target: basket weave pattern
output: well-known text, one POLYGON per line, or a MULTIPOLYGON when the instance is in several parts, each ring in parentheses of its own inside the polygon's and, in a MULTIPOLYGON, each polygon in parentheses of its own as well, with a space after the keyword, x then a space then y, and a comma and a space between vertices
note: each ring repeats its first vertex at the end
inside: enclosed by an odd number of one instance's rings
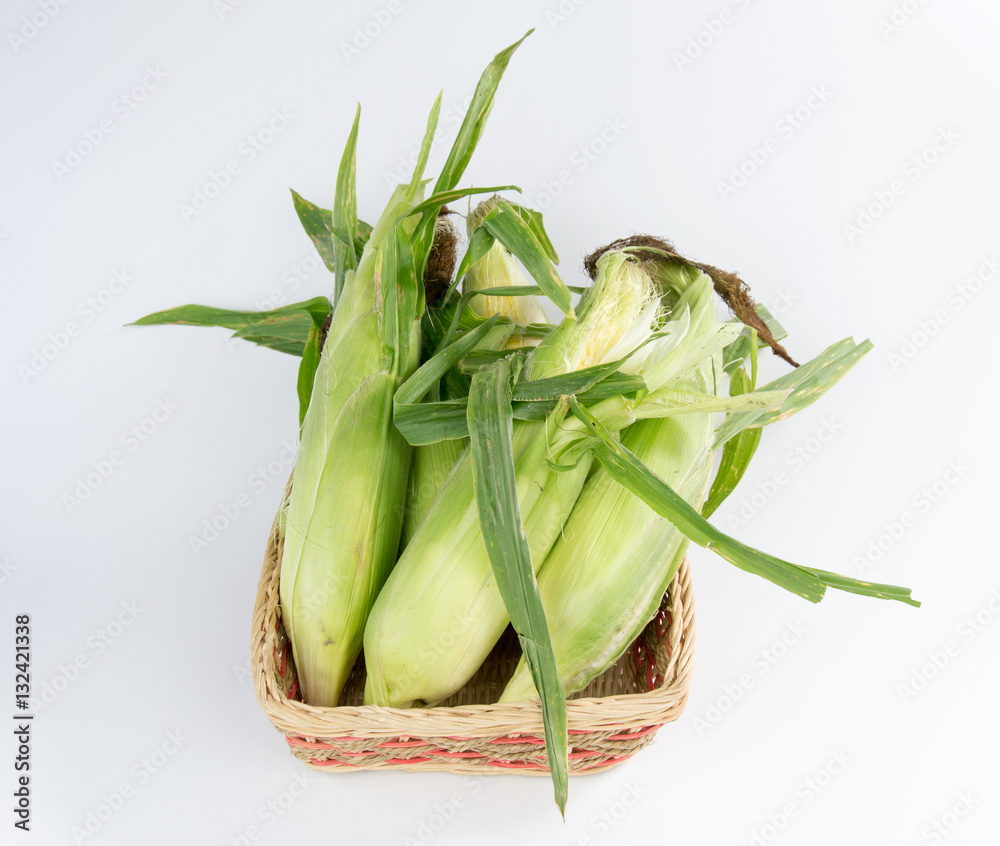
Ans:
MULTIPOLYGON (((280 619, 279 578, 282 540, 275 526, 270 537, 261 574, 252 621, 251 668, 257 698, 272 724, 285 735, 292 754, 314 768, 331 770, 374 769, 438 770, 480 774, 507 772, 548 775, 540 705, 536 702, 495 704, 521 656, 519 644, 509 627, 482 667, 459 692, 437 707, 404 709, 362 705, 365 676, 363 658, 359 658, 345 686, 340 707, 314 707, 301 702, 291 650, 280 619)), ((677 719, 686 704, 691 678, 694 642, 694 611, 689 570, 684 560, 657 614, 618 662, 567 701, 570 774, 594 772, 613 766, 650 743, 660 725, 677 719)))

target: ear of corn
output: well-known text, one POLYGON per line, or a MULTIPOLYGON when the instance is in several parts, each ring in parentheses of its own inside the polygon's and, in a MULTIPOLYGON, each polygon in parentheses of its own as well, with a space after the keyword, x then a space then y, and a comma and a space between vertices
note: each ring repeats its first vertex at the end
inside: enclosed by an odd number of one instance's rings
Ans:
POLYGON ((395 561, 403 515, 402 503, 410 464, 410 447, 391 423, 392 398, 400 383, 417 367, 420 323, 416 312, 417 294, 412 252, 403 231, 387 226, 413 203, 400 191, 375 229, 356 273, 349 273, 337 306, 316 373, 312 399, 303 423, 299 454, 287 512, 280 587, 283 620, 290 639, 305 701, 315 705, 334 706, 361 646, 364 623, 374 598, 395 561), (351 496, 343 496, 343 486, 350 479, 351 496))
MULTIPOLYGON (((433 501, 444 487, 445 480, 468 445, 468 439, 454 439, 415 447, 407 497, 406 513, 403 531, 403 547, 408 543, 427 514, 433 501)), ((515 325, 504 324, 496 326, 477 347, 478 350, 514 349, 537 344, 538 340, 526 338, 518 329, 529 324, 542 325, 549 323, 537 296, 483 296, 471 297, 469 309, 477 318, 485 319, 495 315, 505 317, 515 325)), ((512 256, 499 242, 495 242, 485 256, 470 267, 464 279, 465 293, 491 288, 523 287, 530 284, 512 256)), ((469 232, 470 238, 478 222, 499 202, 498 197, 482 202, 469 217, 469 232)))
POLYGON ((479 80, 469 108, 434 187, 435 195, 422 205, 423 173, 436 129, 441 97, 433 105, 411 183, 397 187, 356 262, 352 246, 343 243, 356 229, 354 150, 357 120, 341 165, 332 217, 337 297, 331 325, 316 369, 311 400, 302 425, 301 444, 287 511, 279 588, 283 620, 291 643, 304 698, 311 705, 333 706, 358 655, 369 610, 398 554, 412 449, 392 423, 393 395, 419 364, 421 321, 425 303, 422 282, 432 249, 438 213, 444 202, 476 192, 455 189, 481 136, 501 76, 522 39, 496 55, 479 80))
MULTIPOLYGON (((463 685, 481 664, 509 621, 495 582, 480 526, 469 463, 460 462, 402 555, 375 605, 366 628, 364 649, 368 674, 365 703, 405 708, 415 702, 438 703, 463 685)), ((531 379, 540 379, 597 364, 616 351, 621 337, 650 337, 656 294, 651 278, 634 264, 613 257, 605 262, 575 316, 568 317, 532 352, 531 379)), ((590 469, 590 455, 583 454, 573 469, 560 473, 547 462, 552 445, 560 440, 566 409, 564 404, 541 422, 514 420, 512 440, 518 502, 534 567, 546 558, 577 498, 590 469)))
MULTIPOLYGON (((561 534, 539 572, 538 583, 560 676, 568 694, 580 690, 617 660, 655 613, 689 543, 677 528, 599 467, 587 482, 561 534)), ((693 507, 699 508, 706 492, 712 461, 713 414, 702 412, 638 421, 622 432, 622 443, 654 473, 670 485, 693 507)), ((710 279, 699 273, 674 306, 681 319, 667 323, 690 343, 692 334, 710 333, 714 318, 710 279)), ((503 703, 538 697, 523 658, 500 698, 503 703)), ((718 351, 684 375, 682 386, 702 391, 711 390, 714 365, 721 361, 718 351)))
MULTIPOLYGON (((464 279, 464 289, 466 293, 495 288, 528 286, 529 282, 513 257, 499 241, 495 241, 484 257, 471 266, 464 279)), ((494 314, 504 315, 516 324, 549 323, 537 297, 533 296, 523 296, 511 297, 483 295, 472 298, 469 306, 472 313, 484 319, 494 314)), ((482 222, 484 217, 501 202, 498 197, 493 197, 480 203, 467 219, 467 228, 470 241, 482 222)), ((512 342, 506 348, 515 348, 520 343, 512 342)))

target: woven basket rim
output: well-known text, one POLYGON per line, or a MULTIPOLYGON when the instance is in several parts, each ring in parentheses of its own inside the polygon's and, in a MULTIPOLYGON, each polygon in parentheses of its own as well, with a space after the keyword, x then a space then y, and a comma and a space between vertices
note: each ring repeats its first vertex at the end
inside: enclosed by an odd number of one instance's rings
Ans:
MULTIPOLYGON (((544 733, 539 702, 530 702, 399 709, 372 705, 327 707, 313 706, 288 698, 279 687, 276 656, 277 622, 280 618, 277 575, 280 568, 280 546, 276 519, 270 534, 259 581, 252 618, 251 668, 255 692, 260 706, 278 731, 298 738, 363 738, 434 737, 487 738, 513 735, 540 736, 544 733)), ((599 731, 618 732, 643 729, 676 719, 687 700, 693 668, 695 624, 690 569, 685 557, 667 591, 673 619, 667 634, 672 650, 663 685, 647 692, 568 700, 566 704, 568 729, 572 734, 599 731)))

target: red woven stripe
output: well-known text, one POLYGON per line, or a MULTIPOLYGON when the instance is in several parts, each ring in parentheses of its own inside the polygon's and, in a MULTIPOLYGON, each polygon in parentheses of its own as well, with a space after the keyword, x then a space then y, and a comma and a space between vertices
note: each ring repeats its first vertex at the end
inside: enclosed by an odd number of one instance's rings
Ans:
POLYGON ((662 724, 643 727, 636 731, 628 732, 610 736, 608 739, 617 740, 628 740, 644 736, 651 733, 655 733, 658 729, 662 727, 662 724))
MULTIPOLYGON (((334 768, 335 767, 356 767, 357 765, 339 761, 323 761, 313 758, 310 763, 317 766, 334 768)), ((432 759, 425 757, 415 757, 410 759, 405 759, 395 758, 389 759, 384 763, 391 764, 399 764, 403 765, 428 762, 432 759)))

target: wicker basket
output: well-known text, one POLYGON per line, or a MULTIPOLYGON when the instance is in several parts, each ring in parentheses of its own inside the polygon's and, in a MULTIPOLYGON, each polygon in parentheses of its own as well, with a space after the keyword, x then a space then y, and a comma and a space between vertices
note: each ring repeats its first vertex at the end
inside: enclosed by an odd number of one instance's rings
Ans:
MULTIPOLYGON (((520 646, 510 627, 475 676, 459 692, 436 708, 400 709, 361 705, 366 672, 360 657, 345 686, 342 706, 317 708, 300 702, 291 650, 281 622, 278 587, 282 542, 275 526, 268 543, 253 614, 251 654, 252 675, 257 698, 272 724, 285 735, 292 754, 314 768, 331 770, 372 769, 436 770, 481 774, 515 772, 532 775, 548 774, 540 708, 537 703, 495 704, 520 656, 520 646)), ((686 704, 692 671, 694 615, 689 569, 684 561, 655 617, 617 663, 567 702, 570 774, 596 772, 617 764, 650 743, 660 725, 678 718, 686 704)))

